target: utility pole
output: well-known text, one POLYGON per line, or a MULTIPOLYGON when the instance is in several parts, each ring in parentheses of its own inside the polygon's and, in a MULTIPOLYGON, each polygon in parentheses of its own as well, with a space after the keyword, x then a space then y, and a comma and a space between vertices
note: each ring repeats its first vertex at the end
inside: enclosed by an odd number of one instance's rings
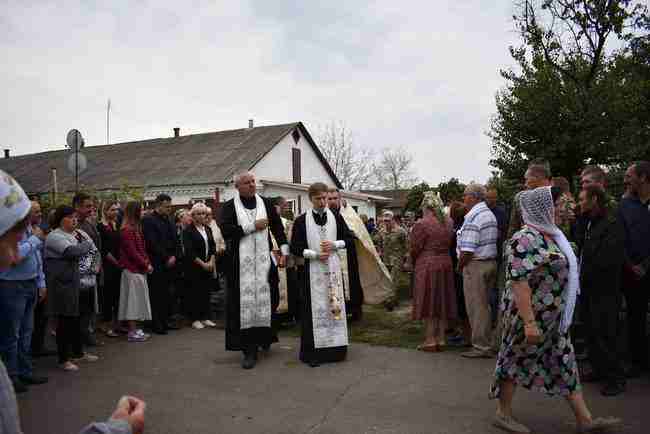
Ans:
POLYGON ((106 125, 107 123, 106 138, 106 144, 110 144, 110 114, 111 102, 109 97, 108 101, 107 106, 106 125))

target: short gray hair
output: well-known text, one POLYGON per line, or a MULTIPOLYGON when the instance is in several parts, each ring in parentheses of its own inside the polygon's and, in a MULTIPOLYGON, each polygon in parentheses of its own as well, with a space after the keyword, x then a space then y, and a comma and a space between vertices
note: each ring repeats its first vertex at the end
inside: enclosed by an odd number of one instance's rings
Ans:
POLYGON ((486 187, 480 184, 473 182, 466 186, 464 193, 466 195, 472 195, 477 199, 481 201, 485 199, 487 192, 486 187))
POLYGON ((255 175, 250 171, 243 171, 245 172, 238 173, 233 177, 233 181, 236 187, 238 185, 243 178, 250 176, 254 177, 255 175))

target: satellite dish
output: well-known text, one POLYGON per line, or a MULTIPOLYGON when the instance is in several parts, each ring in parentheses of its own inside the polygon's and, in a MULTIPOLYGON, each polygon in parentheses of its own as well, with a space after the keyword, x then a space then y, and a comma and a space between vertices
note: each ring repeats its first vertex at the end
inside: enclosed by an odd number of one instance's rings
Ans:
POLYGON ((68 156, 66 164, 67 169, 73 174, 75 174, 75 164, 77 164, 77 173, 79 174, 83 172, 87 169, 87 158, 81 152, 77 152, 72 154, 68 156))
POLYGON ((84 140, 80 132, 76 129, 71 129, 68 133, 66 139, 67 146, 74 152, 78 152, 84 145, 84 140))

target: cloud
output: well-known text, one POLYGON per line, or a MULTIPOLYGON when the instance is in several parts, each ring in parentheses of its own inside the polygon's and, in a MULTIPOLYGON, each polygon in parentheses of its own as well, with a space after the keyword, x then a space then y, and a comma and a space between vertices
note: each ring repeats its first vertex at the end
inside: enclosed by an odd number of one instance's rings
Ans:
POLYGON ((345 121, 359 144, 376 148, 403 146, 415 155, 418 175, 433 184, 450 177, 484 180, 489 176, 489 140, 485 135, 494 106, 494 94, 503 83, 497 71, 512 64, 506 48, 517 41, 510 22, 511 2, 500 0, 489 8, 481 1, 361 1, 309 2, 252 0, 239 2, 196 2, 189 8, 168 0, 151 1, 79 2, 47 3, 13 2, 0 11, 0 54, 9 67, 0 69, 0 80, 7 103, 0 108, 0 133, 2 144, 16 154, 61 148, 68 128, 80 128, 89 144, 105 143, 106 100, 112 100, 111 142, 169 136, 173 126, 180 126, 184 134, 243 127, 250 117, 259 125, 303 120, 317 137, 317 126, 332 120, 345 121))

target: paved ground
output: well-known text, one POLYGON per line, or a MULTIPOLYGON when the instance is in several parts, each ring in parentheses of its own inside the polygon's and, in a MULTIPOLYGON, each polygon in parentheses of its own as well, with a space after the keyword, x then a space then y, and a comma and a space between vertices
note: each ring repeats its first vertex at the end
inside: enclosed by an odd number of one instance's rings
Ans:
MULTIPOLYGON (((453 352, 430 354, 408 350, 353 344, 345 363, 311 368, 296 361, 297 339, 284 338, 253 371, 243 371, 239 365, 241 355, 224 351, 223 330, 184 330, 140 344, 113 341, 100 349, 101 361, 92 365, 83 365, 80 372, 71 374, 55 369, 56 358, 37 360, 38 369, 51 377, 48 384, 33 388, 19 399, 25 433, 72 434, 89 421, 107 418, 120 395, 127 393, 142 397, 148 402, 147 433, 163 434, 240 433, 419 433, 499 433, 489 425, 495 404, 487 399, 494 360, 465 360, 453 352)), ((647 378, 629 383, 628 392, 622 397, 603 399, 592 385, 586 385, 586 397, 594 413, 620 416, 626 420, 622 433, 647 433, 650 425, 650 382, 647 378)), ((517 397, 516 409, 519 419, 538 433, 571 433, 571 415, 564 400, 522 390, 517 397)))

